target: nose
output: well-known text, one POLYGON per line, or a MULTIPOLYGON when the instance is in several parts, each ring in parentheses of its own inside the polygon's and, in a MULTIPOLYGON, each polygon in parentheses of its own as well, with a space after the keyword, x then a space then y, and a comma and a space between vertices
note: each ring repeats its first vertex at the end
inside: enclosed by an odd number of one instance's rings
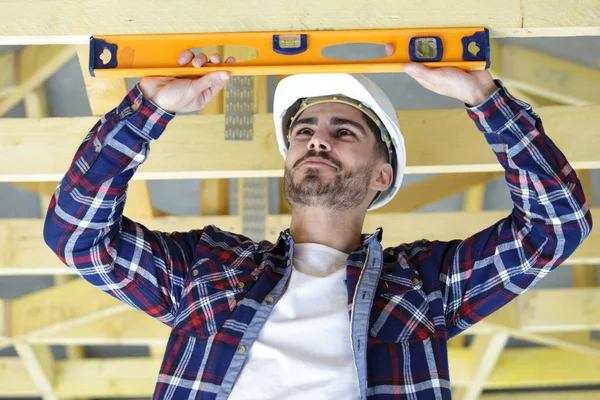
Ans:
POLYGON ((310 140, 307 144, 307 149, 317 151, 331 151, 331 146, 328 139, 327 135, 323 134, 320 134, 316 131, 312 136, 310 140))

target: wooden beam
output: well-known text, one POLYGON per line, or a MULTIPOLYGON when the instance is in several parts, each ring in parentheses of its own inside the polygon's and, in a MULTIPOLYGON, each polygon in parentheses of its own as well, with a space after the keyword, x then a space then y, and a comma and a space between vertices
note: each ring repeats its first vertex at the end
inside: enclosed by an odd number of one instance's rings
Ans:
POLYGON ((17 340, 25 336, 39 334, 68 327, 104 316, 120 313, 132 307, 93 287, 86 281, 79 279, 74 280, 33 293, 14 300, 11 305, 10 320, 11 336, 17 340))
POLYGON ((20 78, 21 83, 0 100, 0 116, 5 114, 22 100, 26 94, 41 84, 58 70, 75 55, 75 50, 74 46, 56 45, 54 46, 29 46, 22 50, 17 57, 19 64, 25 64, 31 67, 28 75, 22 75, 20 78))
POLYGON ((135 309, 129 309, 117 315, 97 318, 86 323, 76 325, 33 337, 27 337, 27 342, 33 343, 56 344, 70 345, 74 344, 83 345, 147 345, 158 348, 166 345, 170 330, 168 326, 135 309))
POLYGON ((509 335, 505 333, 496 333, 485 335, 479 335, 475 337, 473 342, 470 347, 472 359, 472 374, 473 378, 471 382, 465 389, 465 393, 458 398, 465 400, 475 400, 479 399, 484 389, 485 385, 509 339, 509 335))
POLYGON ((600 104, 600 70, 584 66, 577 63, 515 45, 501 44, 494 41, 492 45, 491 63, 495 74, 499 76, 507 86, 509 91, 514 88, 557 101, 561 103, 575 105, 600 104))
MULTIPOLYGON (((583 265, 573 265, 573 287, 596 287, 598 284, 598 276, 597 269, 591 268, 587 268, 583 265)), ((593 207, 593 191, 591 171, 587 170, 583 171, 578 171, 577 173, 583 188, 589 207, 593 207)))
POLYGON ((369 213, 410 212, 465 191, 473 187, 478 187, 484 183, 503 176, 503 173, 488 172, 490 173, 474 173, 442 174, 402 187, 391 201, 383 207, 369 213))
MULTIPOLYGON (((551 305, 568 304, 571 309, 588 310, 600 301, 600 289, 531 289, 513 301, 515 308, 528 311, 521 313, 520 317, 514 314, 510 303, 479 323, 468 329, 464 334, 487 334, 496 332, 495 326, 500 325, 527 333, 537 333, 533 340, 542 338, 541 334, 548 339, 547 343, 552 344, 552 339, 579 346, 576 351, 583 350, 587 347, 597 353, 600 348, 589 341, 576 340, 564 334, 570 331, 587 331, 598 328, 598 319, 594 320, 595 314, 589 316, 582 312, 569 315, 565 306, 555 312, 551 305), (546 304, 548 298, 554 299, 550 305, 546 304), (591 293, 579 294, 583 290, 591 293)), ((57 329, 25 338, 28 343, 104 345, 136 345, 153 344, 165 345, 169 332, 169 328, 138 310, 128 309, 117 315, 100 316, 83 324, 73 324, 68 327, 57 329)), ((65 310, 70 307, 65 305, 65 310)))
MULTIPOLYGON (((245 177, 272 177, 283 176, 283 161, 277 149, 273 133, 273 123, 271 114, 257 114, 254 118, 254 141, 224 142, 223 116, 179 116, 172 121, 165 135, 153 144, 152 154, 135 175, 133 179, 171 179, 245 177), (202 139, 198 139, 197 132, 202 132, 202 139), (258 154, 262 157, 249 156, 258 154)), ((464 110, 399 111, 408 152, 406 173, 490 172, 503 170, 493 153, 464 110), (457 143, 461 143, 459 151, 447 151, 457 148, 457 143)), ((0 181, 57 181, 62 178, 82 140, 82 136, 98 121, 95 117, 73 118, 25 119, 10 118, 0 119, 0 181)), ((596 126, 600 126, 600 106, 555 106, 536 110, 542 117, 545 129, 576 169, 600 168, 600 159, 596 150, 600 147, 600 135, 596 135, 596 126), (573 141, 573 131, 578 137, 573 141)))
MULTIPOLYGON (((160 365, 160 359, 146 358, 118 358, 56 361, 55 393, 61 398, 70 398, 83 395, 93 398, 150 397, 154 390, 156 375, 160 365)), ((536 349, 508 349, 499 358, 498 366, 492 374, 486 388, 495 389, 511 389, 528 387, 561 386, 575 386, 600 383, 600 365, 595 357, 560 350, 540 348, 536 349)), ((449 349, 450 368, 453 384, 458 387, 468 386, 473 378, 469 364, 471 353, 469 349, 449 349)), ((6 386, 0 384, 0 395, 5 395, 7 391, 18 387, 23 392, 36 393, 32 383, 27 378, 13 373, 13 381, 6 386)), ((3 364, 15 371, 23 371, 24 367, 20 361, 15 359, 0 359, 0 371, 3 364)), ((6 379, 0 373, 0 383, 6 379)))
POLYGON ((39 397, 40 393, 28 372, 23 361, 18 357, 0 357, 0 397, 39 397))
POLYGON ((533 349, 515 349, 505 350, 500 357, 496 366, 487 383, 485 388, 496 389, 522 388, 592 385, 600 384, 600 364, 596 355, 589 355, 562 350, 541 348, 533 349))
POLYGON ((520 2, 506 2, 467 0, 452 5, 443 13, 431 13, 449 5, 441 0, 431 0, 426 8, 407 0, 382 0, 375 3, 349 3, 343 0, 324 2, 317 0, 308 0, 297 4, 293 7, 276 7, 268 0, 254 0, 249 3, 242 0, 233 0, 224 7, 219 3, 203 4, 189 0, 181 1, 178 6, 165 15, 164 9, 159 2, 149 2, 134 12, 122 10, 117 14, 110 10, 120 9, 117 0, 111 0, 83 7, 67 7, 59 0, 50 0, 42 2, 28 1, 10 6, 7 1, 0 14, 0 44, 14 44, 51 43, 57 41, 84 44, 90 35, 107 34, 128 34, 253 31, 298 31, 324 29, 367 29, 441 27, 484 26, 489 28, 493 37, 514 36, 557 36, 600 35, 600 16, 589 11, 598 8, 597 0, 583 0, 566 7, 559 0, 524 0, 520 2), (197 20, 197 15, 211 15, 210 19, 197 20))
POLYGON ((583 288, 547 289, 534 291, 530 294, 526 293, 521 297, 521 326, 523 330, 530 332, 540 332, 559 331, 600 329, 600 288, 583 288), (572 307, 572 304, 578 304, 578 307, 572 307))
MULTIPOLYGON (((420 238, 427 238, 439 240, 448 240, 467 237, 507 216, 509 212, 497 211, 484 211, 477 213, 453 212, 419 213, 393 213, 367 214, 365 221, 364 232, 372 232, 378 227, 384 227, 383 246, 395 246, 401 243, 409 243, 420 238)), ((0 224, 0 275, 74 274, 71 270, 64 266, 45 244, 41 235, 44 221, 40 219, 1 219, 0 224)), ((242 223, 240 216, 206 216, 202 217, 158 217, 150 219, 144 219, 137 221, 153 229, 166 232, 181 231, 200 228, 212 224, 230 232, 241 232, 242 223)), ((577 249, 566 263, 591 264, 600 264, 600 231, 592 230, 591 234, 577 249)), ((290 226, 291 215, 267 215, 267 239, 272 241, 276 239, 280 232, 290 226)), ((600 215, 600 209, 592 209, 592 216, 600 215)))
MULTIPOLYGON (((458 238, 466 238, 507 216, 509 212, 495 211, 483 211, 478 213, 453 212, 403 213, 396 214, 392 213, 367 214, 363 228, 363 232, 372 232, 379 227, 384 227, 382 246, 386 247, 411 242, 418 238, 434 238, 438 240, 450 240, 458 238)), ((600 233, 595 233, 593 229, 591 234, 577 249, 567 263, 577 263, 596 264, 600 263, 600 255, 596 249, 600 239, 600 233)), ((274 238, 284 229, 290 226, 291 215, 272 215, 267 218, 267 235, 269 239, 274 238)), ((592 215, 600 214, 600 210, 592 209, 592 215)))
POLYGON ((43 345, 31 345, 17 342, 14 346, 28 373, 31 377, 43 400, 59 400, 53 391, 54 370, 55 362, 49 346, 43 345))
POLYGON ((9 327, 9 319, 10 301, 12 300, 6 299, 0 299, 0 349, 3 345, 8 343, 10 334, 9 327))
POLYGON ((509 393, 487 393, 482 395, 481 400, 541 400, 539 399, 548 400, 596 400, 600 398, 600 390, 562 390, 558 391, 537 391, 515 392, 513 391, 509 393))
POLYGON ((15 60, 15 53, 7 53, 5 54, 0 54, 0 97, 5 95, 14 89, 16 83, 15 60))

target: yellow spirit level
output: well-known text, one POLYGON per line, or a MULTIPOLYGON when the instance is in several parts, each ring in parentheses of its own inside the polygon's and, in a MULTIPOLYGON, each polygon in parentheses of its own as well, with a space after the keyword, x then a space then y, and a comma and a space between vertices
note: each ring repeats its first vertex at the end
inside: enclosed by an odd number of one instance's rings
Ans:
POLYGON ((244 76, 265 75, 288 75, 300 73, 332 73, 336 72, 367 73, 401 72, 403 63, 418 62, 430 66, 451 66, 469 70, 489 68, 490 60, 489 31, 484 28, 444 28, 440 29, 409 29, 279 32, 212 33, 96 36, 90 37, 90 75, 101 77, 186 76, 198 76, 214 71, 227 71, 232 75, 244 76), (195 68, 190 64, 181 67, 176 60, 184 50, 207 46, 220 46, 246 46, 257 50, 257 58, 250 60, 217 65, 208 63, 201 68, 195 68), (396 47, 393 55, 372 60, 361 61, 332 59, 324 56, 323 51, 326 47, 352 43, 392 44, 396 47))

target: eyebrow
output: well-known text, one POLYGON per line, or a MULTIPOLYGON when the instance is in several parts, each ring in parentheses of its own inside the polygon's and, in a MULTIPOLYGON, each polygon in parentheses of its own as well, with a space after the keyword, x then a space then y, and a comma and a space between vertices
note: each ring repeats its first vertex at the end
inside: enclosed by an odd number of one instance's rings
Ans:
MULTIPOLYGON (((359 130, 362 134, 366 136, 366 132, 363 126, 359 123, 352 120, 347 119, 338 117, 331 117, 330 124, 335 126, 348 125, 352 126, 359 130)), ((289 129, 293 129, 297 124, 314 125, 318 125, 318 117, 305 117, 307 118, 302 118, 295 121, 289 129)))

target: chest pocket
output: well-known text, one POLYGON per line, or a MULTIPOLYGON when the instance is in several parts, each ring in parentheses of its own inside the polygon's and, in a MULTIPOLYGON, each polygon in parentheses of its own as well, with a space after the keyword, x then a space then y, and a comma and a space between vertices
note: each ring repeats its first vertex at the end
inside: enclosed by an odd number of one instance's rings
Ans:
POLYGON ((189 334, 204 340, 219 332, 236 307, 246 294, 254 280, 248 273, 244 273, 242 269, 229 267, 224 265, 209 258, 203 258, 196 262, 187 277, 185 283, 173 329, 179 333, 189 334))
POLYGON ((422 341, 436 333, 426 294, 422 289, 422 285, 419 275, 415 270, 408 268, 393 274, 382 272, 373 303, 370 319, 369 335, 385 342, 422 341))

